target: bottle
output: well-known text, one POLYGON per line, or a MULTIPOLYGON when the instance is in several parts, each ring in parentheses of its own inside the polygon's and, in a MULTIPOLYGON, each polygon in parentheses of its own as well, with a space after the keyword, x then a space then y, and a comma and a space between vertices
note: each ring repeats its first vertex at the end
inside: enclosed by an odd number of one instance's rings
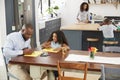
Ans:
POLYGON ((92 21, 92 13, 90 13, 90 21, 92 21))

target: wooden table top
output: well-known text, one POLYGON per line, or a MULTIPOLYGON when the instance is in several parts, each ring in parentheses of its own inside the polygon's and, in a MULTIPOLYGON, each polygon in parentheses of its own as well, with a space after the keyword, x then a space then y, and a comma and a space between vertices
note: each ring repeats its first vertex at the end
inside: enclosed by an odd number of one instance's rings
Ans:
MULTIPOLYGON (((11 59, 10 63, 17 64, 26 64, 30 65, 43 66, 52 67, 56 67, 57 65, 57 61, 59 60, 60 61, 64 61, 65 57, 62 57, 61 53, 49 53, 49 56, 45 57, 39 57, 41 56, 36 57, 32 57, 18 56, 11 59)), ((109 53, 97 52, 96 56, 112 57, 120 57, 120 53, 109 53)), ((89 63, 88 70, 93 71, 100 71, 100 65, 102 64, 98 63, 89 63)), ((69 54, 77 54, 84 55, 88 55, 88 51, 83 51, 75 50, 71 50, 70 49, 69 54)), ((115 67, 119 67, 120 69, 120 65, 115 65, 105 64, 106 66, 115 67)))
POLYGON ((93 24, 87 23, 88 24, 84 23, 85 24, 81 23, 78 23, 74 24, 66 26, 62 26, 61 29, 62 30, 79 30, 92 31, 98 31, 98 27, 101 25, 97 24, 93 24))

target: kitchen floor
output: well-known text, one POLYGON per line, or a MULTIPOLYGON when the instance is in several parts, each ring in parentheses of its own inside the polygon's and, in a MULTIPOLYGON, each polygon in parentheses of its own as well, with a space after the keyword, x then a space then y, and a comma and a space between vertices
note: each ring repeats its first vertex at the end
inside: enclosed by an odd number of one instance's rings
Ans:
MULTIPOLYGON (((87 76, 87 80, 98 80, 100 76, 100 72, 99 74, 89 74, 88 72, 87 76)), ((65 75, 68 76, 68 75, 71 76, 78 77, 82 77, 84 75, 82 73, 78 73, 70 72, 65 72, 65 75)), ((47 76, 46 78, 43 80, 47 80, 47 76)))

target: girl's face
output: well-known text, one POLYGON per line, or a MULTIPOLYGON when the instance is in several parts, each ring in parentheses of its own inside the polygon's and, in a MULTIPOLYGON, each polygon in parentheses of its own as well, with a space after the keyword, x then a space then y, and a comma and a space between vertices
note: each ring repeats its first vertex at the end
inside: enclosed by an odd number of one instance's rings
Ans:
POLYGON ((53 33, 53 37, 52 38, 54 42, 57 42, 57 34, 55 33, 53 33))
POLYGON ((87 4, 84 4, 83 7, 84 10, 87 9, 87 4))

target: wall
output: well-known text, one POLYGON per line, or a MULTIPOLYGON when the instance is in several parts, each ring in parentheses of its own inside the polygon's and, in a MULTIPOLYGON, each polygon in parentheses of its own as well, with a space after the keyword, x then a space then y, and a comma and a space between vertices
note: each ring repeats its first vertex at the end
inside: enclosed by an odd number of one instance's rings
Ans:
POLYGON ((66 0, 66 2, 62 12, 61 13, 62 21, 62 25, 67 25, 72 24, 76 22, 76 18, 78 10, 80 5, 83 1, 81 0, 66 0))
POLYGON ((113 4, 102 4, 100 5, 90 5, 90 12, 92 12, 98 15, 107 16, 120 16, 120 4, 117 9, 113 4))
POLYGON ((5 11, 5 2, 4 1, 6 0, 0 0, 0 12, 1 10, 0 15, 0 46, 3 46, 6 36, 6 24, 5 11))
POLYGON ((39 18, 40 18, 38 13, 39 13, 38 7, 39 3, 39 0, 35 0, 35 6, 36 4, 35 9, 35 19, 36 31, 36 44, 38 48, 40 46, 39 35, 39 27, 38 22, 39 24, 39 18))
MULTIPOLYGON (((76 21, 76 16, 79 9, 80 4, 84 1, 82 0, 66 0, 66 3, 63 10, 62 11, 61 15, 62 19, 62 25, 67 25, 74 24, 76 21)), ((110 16, 120 16, 120 10, 119 12, 120 8, 120 4, 118 9, 116 9, 114 5, 108 5, 110 4, 102 5, 98 4, 100 5, 90 5, 90 10, 89 11, 94 13, 98 15, 107 16, 105 15, 110 16)))
MULTIPOLYGON (((0 49, 2 45, 3 46, 4 41, 6 36, 6 25, 5 21, 6 23, 5 14, 5 2, 4 1, 6 0, 0 0, 0 12, 1 10, 0 15, 0 49)), ((7 74, 6 76, 5 66, 3 60, 3 58, 1 52, 1 48, 0 50, 0 80, 7 80, 7 74)))

